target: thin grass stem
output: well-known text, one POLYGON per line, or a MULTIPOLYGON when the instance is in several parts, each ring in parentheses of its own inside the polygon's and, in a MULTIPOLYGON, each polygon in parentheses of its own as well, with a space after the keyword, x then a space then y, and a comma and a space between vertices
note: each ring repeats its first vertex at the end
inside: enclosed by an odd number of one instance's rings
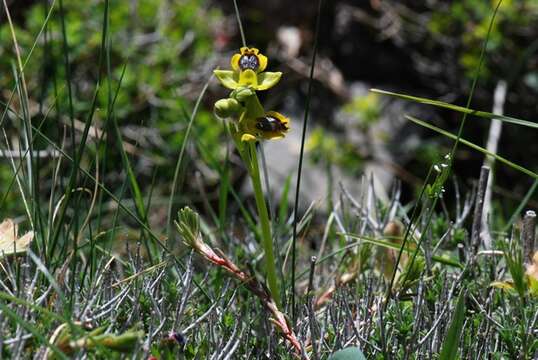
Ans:
MULTIPOLYGON (((486 37, 482 46, 479 61, 466 105, 467 110, 470 106, 483 64, 485 56, 486 49, 490 38, 492 27, 502 0, 499 0, 493 12, 489 25, 486 37)), ((433 212, 434 212, 439 196, 435 196, 431 205, 423 233, 417 245, 416 251, 413 255, 409 264, 409 268, 411 268, 414 262, 422 242, 431 222, 433 212)), ((461 120, 457 135, 448 160, 448 171, 452 170, 456 150, 459 144, 468 113, 464 113, 461 120)), ((401 258, 401 253, 400 251, 393 273, 389 287, 387 290, 387 297, 383 305, 384 309, 387 307, 390 297, 396 276, 396 274, 401 258)), ((411 221, 402 242, 402 249, 406 246, 408 238, 409 229, 414 225, 411 221)), ((423 196, 425 184, 416 203, 415 207, 419 206, 423 196)), ((407 277, 407 272, 406 275, 404 283, 407 277)))
POLYGON ((207 81, 201 91, 197 99, 194 107, 189 119, 189 122, 187 127, 178 159, 176 163, 171 189, 168 207, 167 216, 167 233, 170 240, 172 238, 171 229, 172 219, 173 201, 177 187, 181 165, 189 138, 194 120, 196 117, 201 101, 205 94, 213 75, 207 81))
POLYGON ((314 72, 318 47, 318 40, 320 28, 320 24, 321 12, 323 1, 319 0, 316 18, 316 25, 314 39, 314 45, 311 63, 308 88, 306 101, 301 139, 300 153, 299 158, 297 178, 294 207, 294 214, 292 240, 292 246, 291 253, 292 257, 291 262, 291 306, 292 322, 295 322, 295 291, 296 269, 296 247, 297 233, 298 213, 299 199, 301 180, 302 166, 304 155, 304 151, 307 127, 309 116, 310 106, 310 102, 312 94, 314 72))
POLYGON ((233 0, 235 13, 239 29, 242 42, 243 46, 246 47, 246 40, 242 24, 238 6, 237 4, 237 0, 233 0))

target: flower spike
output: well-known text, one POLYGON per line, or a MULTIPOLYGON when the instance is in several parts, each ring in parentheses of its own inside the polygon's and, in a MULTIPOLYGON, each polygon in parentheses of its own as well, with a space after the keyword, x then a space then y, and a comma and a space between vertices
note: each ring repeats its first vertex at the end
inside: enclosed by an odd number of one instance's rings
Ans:
POLYGON ((214 74, 225 87, 233 90, 227 99, 223 99, 216 101, 214 109, 216 115, 222 118, 230 117, 236 120, 233 136, 236 143, 246 143, 266 139, 276 139, 283 138, 289 129, 289 119, 283 115, 274 111, 266 112, 256 96, 256 92, 269 89, 277 84, 282 76, 282 72, 264 72, 267 66, 268 60, 257 48, 242 47, 239 52, 233 55, 230 61, 232 70, 214 70, 214 74))

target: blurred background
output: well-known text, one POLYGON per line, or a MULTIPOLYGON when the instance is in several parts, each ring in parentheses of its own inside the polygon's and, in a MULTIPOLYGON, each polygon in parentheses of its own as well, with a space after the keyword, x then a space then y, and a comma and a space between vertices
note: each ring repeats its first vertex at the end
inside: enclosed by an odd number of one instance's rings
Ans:
MULTIPOLYGON (((194 121, 173 203, 175 209, 188 203, 209 213, 219 211, 219 186, 224 178, 238 194, 249 195, 245 173, 220 122, 212 113, 213 102, 229 94, 210 76, 216 67, 229 68, 229 58, 242 46, 232 0, 139 0, 110 2, 107 45, 111 50, 105 59, 99 57, 102 42, 104 1, 84 0, 57 1, 50 13, 51 1, 7 0, 23 61, 28 104, 24 106, 14 95, 16 60, 12 38, 4 9, 0 13, 0 98, 3 112, 0 168, 1 198, 0 217, 24 212, 14 181, 11 159, 24 147, 20 112, 27 107, 32 124, 41 130, 34 143, 37 159, 38 194, 48 201, 53 184, 65 184, 70 163, 60 162, 52 142, 69 154, 80 141, 91 108, 98 78, 101 82, 82 165, 128 206, 133 206, 117 140, 110 119, 118 121, 122 144, 130 160, 141 191, 148 204, 150 221, 155 226, 164 225, 175 167, 194 106, 208 80, 209 85, 194 121)), ((364 174, 371 174, 381 193, 389 193, 396 180, 402 184, 404 202, 414 198, 432 164, 440 161, 451 149, 451 140, 407 121, 403 115, 410 114, 456 134, 461 114, 375 94, 369 91, 370 87, 436 99, 465 106, 496 1, 474 0, 437 1, 344 0, 326 1, 321 16, 321 28, 308 132, 305 171, 301 200, 304 208, 314 200, 329 205, 342 184, 356 195, 364 174)), ((266 109, 279 111, 290 117, 292 130, 285 140, 264 144, 272 193, 277 198, 288 180, 294 185, 314 38, 316 2, 308 0, 238 0, 247 43, 258 48, 269 57, 269 70, 285 73, 279 85, 260 95, 266 109)), ((505 82, 504 114, 535 122, 538 117, 538 0, 505 0, 499 9, 471 108, 492 112, 495 88, 505 82)), ((538 149, 535 132, 527 128, 503 124, 498 150, 501 155, 534 171, 538 170, 538 149)), ((508 217, 532 184, 533 179, 497 163, 492 205, 508 217)), ((455 174, 462 192, 473 187, 485 156, 461 145, 456 155, 455 174)), ((463 137, 485 148, 490 121, 469 117, 463 137)), ((113 212, 117 207, 106 194, 100 194, 101 211, 113 212)), ((240 204, 229 194, 229 212, 238 211, 240 204)), ((86 178, 80 178, 80 187, 93 186, 86 178)), ((538 208, 534 197, 528 208, 538 208)))

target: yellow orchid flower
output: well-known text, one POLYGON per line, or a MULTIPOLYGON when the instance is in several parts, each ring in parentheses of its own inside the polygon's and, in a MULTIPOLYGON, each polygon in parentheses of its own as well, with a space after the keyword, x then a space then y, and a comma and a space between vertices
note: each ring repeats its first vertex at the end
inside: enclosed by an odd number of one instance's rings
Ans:
POLYGON ((258 139, 265 139, 267 140, 283 138, 290 128, 289 125, 289 119, 280 113, 273 111, 269 111, 262 116, 255 118, 243 118, 239 125, 242 127, 243 133, 241 140, 246 142, 250 141, 254 141, 258 139))
POLYGON ((239 52, 233 55, 230 62, 232 70, 214 70, 214 73, 223 86, 234 90, 243 87, 250 87, 255 90, 266 90, 277 84, 282 74, 281 72, 263 72, 267 66, 268 61, 267 57, 260 53, 258 49, 254 48, 242 47, 239 52))
POLYGON ((237 72, 244 71, 250 69, 257 73, 262 72, 267 66, 268 61, 267 57, 260 53, 258 49, 254 48, 242 47, 239 53, 234 54, 231 59, 230 64, 233 70, 237 72))

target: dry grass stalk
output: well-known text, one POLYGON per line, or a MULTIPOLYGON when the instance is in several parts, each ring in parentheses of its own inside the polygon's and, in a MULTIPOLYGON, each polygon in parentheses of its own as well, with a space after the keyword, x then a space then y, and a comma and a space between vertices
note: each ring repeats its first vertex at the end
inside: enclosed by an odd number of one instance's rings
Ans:
POLYGON ((180 211, 179 220, 176 225, 186 244, 212 263, 225 269, 234 277, 243 283, 246 288, 260 299, 261 303, 271 314, 270 320, 277 328, 280 332, 281 336, 292 345, 296 352, 297 356, 303 359, 308 359, 287 320, 285 315, 279 310, 277 305, 266 286, 251 275, 243 271, 234 263, 219 251, 215 251, 203 241, 199 228, 199 222, 198 215, 188 208, 185 208, 180 211))

